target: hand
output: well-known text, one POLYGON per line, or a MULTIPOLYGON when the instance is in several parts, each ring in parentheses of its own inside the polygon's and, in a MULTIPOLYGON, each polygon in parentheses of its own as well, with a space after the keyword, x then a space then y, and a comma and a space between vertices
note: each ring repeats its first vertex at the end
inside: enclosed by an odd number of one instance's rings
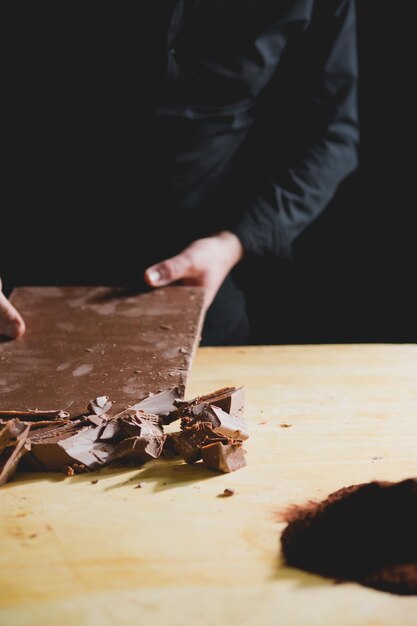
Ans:
POLYGON ((185 285, 202 286, 205 290, 204 310, 210 306, 226 276, 231 270, 243 257, 243 247, 237 236, 228 231, 223 231, 214 235, 194 241, 187 248, 177 255, 152 266, 145 271, 145 279, 148 284, 154 287, 164 286, 180 280, 185 285))
POLYGON ((2 283, 0 278, 0 335, 5 335, 11 338, 17 338, 23 335, 26 329, 25 324, 21 316, 11 303, 7 299, 2 292, 2 283))

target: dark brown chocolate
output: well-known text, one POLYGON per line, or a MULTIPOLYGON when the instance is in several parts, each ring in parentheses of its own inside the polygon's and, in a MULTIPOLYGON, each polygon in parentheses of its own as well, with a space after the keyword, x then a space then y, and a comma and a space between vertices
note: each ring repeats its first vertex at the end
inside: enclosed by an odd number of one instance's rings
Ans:
POLYGON ((64 409, 73 417, 83 414, 90 399, 108 395, 113 401, 113 415, 150 394, 177 387, 181 398, 200 333, 202 318, 203 290, 195 287, 175 286, 133 296, 125 294, 122 289, 75 287, 62 288, 50 287, 25 287, 16 289, 10 298, 26 320, 27 332, 23 337, 12 341, 0 343, 0 378, 2 391, 0 405, 1 411, 35 412, 44 417, 47 411, 64 409), (161 323, 172 326, 170 333, 160 329, 161 323), (186 348, 187 354, 180 352, 180 348, 186 348))

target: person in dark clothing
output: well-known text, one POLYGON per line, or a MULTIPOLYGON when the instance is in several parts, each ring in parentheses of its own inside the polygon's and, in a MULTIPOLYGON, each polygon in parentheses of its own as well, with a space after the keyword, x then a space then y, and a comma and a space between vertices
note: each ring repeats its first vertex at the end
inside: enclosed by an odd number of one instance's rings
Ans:
MULTIPOLYGON (((203 338, 209 344, 235 344, 248 342, 249 328, 242 289, 237 283, 235 269, 243 257, 249 265, 252 259, 290 258, 293 241, 323 210, 344 178, 356 168, 358 143, 356 26, 354 0, 287 0, 279 3, 262 0, 153 0, 152 7, 141 6, 139 12, 158 44, 158 52, 143 59, 145 80, 139 95, 126 92, 124 75, 107 63, 105 81, 117 75, 117 94, 106 107, 89 105, 100 92, 100 81, 88 85, 82 119, 88 118, 90 135, 81 139, 90 158, 99 139, 101 162, 89 177, 90 189, 103 189, 104 206, 121 206, 118 223, 85 225, 85 241, 106 241, 106 228, 112 230, 112 245, 99 251, 93 248, 66 267, 56 269, 60 282, 78 283, 125 284, 139 289, 162 286, 176 281, 205 287, 207 312, 203 338), (139 206, 141 213, 138 228, 126 228, 126 215, 137 213, 139 206), (105 143, 99 130, 105 119, 107 133, 105 143), (124 111, 124 116, 117 116, 117 102, 124 111), (140 98, 140 110, 133 105, 140 98)), ((1 300, 0 331, 15 337, 23 331, 23 323, 3 296, 1 300)), ((38 272, 18 272, 14 282, 42 283, 50 258, 37 254, 38 272)), ((76 227, 69 216, 61 230, 72 247, 77 236, 76 227)), ((77 195, 78 211, 87 210, 93 191, 77 195)), ((66 216, 72 215, 74 202, 68 202, 66 216)), ((84 176, 80 165, 78 180, 84 176)))

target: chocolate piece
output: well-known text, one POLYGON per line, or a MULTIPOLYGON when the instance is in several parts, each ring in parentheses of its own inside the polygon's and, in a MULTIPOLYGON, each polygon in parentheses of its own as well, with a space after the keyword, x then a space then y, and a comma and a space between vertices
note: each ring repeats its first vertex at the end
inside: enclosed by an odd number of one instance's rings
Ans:
POLYGON ((180 401, 175 404, 183 414, 188 409, 192 409, 195 416, 198 413, 199 407, 198 405, 213 404, 231 415, 238 417, 243 417, 245 395, 245 391, 243 387, 224 387, 203 396, 198 396, 189 402, 180 401))
POLYGON ((58 442, 58 444, 72 460, 72 462, 83 464, 90 470, 95 469, 106 463, 113 451, 114 446, 104 442, 97 442, 98 433, 102 429, 98 428, 85 429, 85 430, 71 437, 58 442))
POLYGON ((158 437, 165 435, 159 423, 159 418, 158 416, 128 409, 119 415, 116 419, 119 426, 124 437, 140 436, 151 437, 151 436, 158 437))
POLYGON ((132 405, 131 409, 141 410, 147 413, 161 416, 166 415, 176 410, 175 402, 181 397, 182 391, 177 387, 173 387, 171 388, 156 394, 151 394, 136 404, 132 405))
POLYGON ((0 455, 5 448, 9 446, 16 445, 18 441, 19 436, 25 431, 26 427, 24 423, 17 419, 12 419, 6 423, 0 431, 0 455))
POLYGON ((116 446, 111 455, 110 461, 121 460, 140 462, 145 462, 153 458, 157 458, 161 455, 166 436, 163 431, 159 423, 160 419, 157 415, 147 414, 141 411, 131 409, 127 409, 113 419, 108 422, 100 435, 99 441, 105 440, 110 441, 116 446))
POLYGON ((87 421, 91 424, 95 426, 104 426, 107 422, 109 418, 106 414, 98 415, 93 414, 87 416, 87 421))
POLYGON ((113 403, 110 401, 108 396, 99 396, 93 400, 89 403, 87 408, 90 413, 94 413, 95 415, 100 416, 106 413, 111 408, 113 403))
POLYGON ((225 498, 225 497, 229 497, 233 496, 235 492, 231 489, 225 488, 222 494, 219 494, 218 497, 225 498))
POLYGON ((31 427, 30 436, 31 441, 33 444, 54 438, 54 440, 58 440, 65 436, 69 437, 77 433, 82 428, 84 423, 80 420, 75 420, 71 421, 69 420, 64 423, 49 423, 49 425, 35 430, 31 427))
POLYGON ((227 473, 228 473, 239 469, 246 466, 245 457, 246 452, 240 442, 227 443, 215 442, 204 446, 201 451, 203 463, 207 468, 227 473))
POLYGON ((18 465, 20 459, 27 453, 30 448, 30 444, 27 440, 30 428, 30 426, 26 426, 25 430, 18 435, 18 440, 16 446, 9 446, 3 453, 0 462, 0 486, 1 486, 10 480, 14 474, 18 465))
POLYGON ((103 441, 113 440, 117 438, 121 430, 120 425, 116 418, 111 418, 104 424, 98 436, 98 440, 103 441))
POLYGON ((137 436, 125 439, 119 443, 111 457, 111 461, 123 459, 125 461, 133 461, 141 463, 157 458, 161 455, 164 441, 164 437, 144 436, 137 436))
POLYGON ((46 420, 31 422, 33 421, 18 420, 26 426, 29 425, 31 426, 31 433, 38 429, 40 429, 52 425, 57 426, 70 423, 70 420, 66 419, 55 419, 51 420, 46 420))
POLYGON ((114 446, 105 442, 100 442, 96 441, 102 427, 83 427, 80 431, 76 432, 69 430, 62 430, 40 438, 36 438, 32 440, 32 447, 31 451, 35 458, 42 463, 47 470, 54 471, 60 470, 67 465, 72 465, 75 463, 84 465, 89 469, 95 469, 107 462, 109 455, 114 451, 114 446))
POLYGON ((201 448, 210 441, 216 440, 220 440, 220 435, 216 434, 209 423, 199 422, 191 426, 185 428, 182 432, 172 434, 173 445, 177 453, 188 463, 193 463, 201 459, 201 448))
MULTIPOLYGON (((23 462, 26 468, 38 470, 60 470, 68 475, 96 469, 109 464, 133 462, 137 464, 159 457, 164 450, 165 456, 179 454, 190 464, 201 459, 204 449, 205 463, 221 471, 231 471, 245 464, 240 440, 248 437, 246 426, 242 418, 232 416, 216 406, 205 402, 182 403, 182 407, 176 410, 175 405, 178 401, 178 388, 171 388, 156 395, 149 395, 142 401, 120 412, 112 417, 104 412, 110 410, 108 396, 99 397, 89 403, 88 409, 93 413, 87 416, 82 415, 77 419, 56 419, 52 415, 50 420, 32 422, 27 426, 17 419, 10 419, 0 424, 0 444, 3 451, 2 459, 4 467, 3 480, 7 480, 16 467, 20 457, 24 454, 23 462), (168 410, 179 415, 181 411, 189 413, 182 417, 182 431, 167 436, 163 431, 162 420, 168 410), (14 446, 19 447, 23 432, 27 440, 27 445, 21 454, 14 454, 14 446), (160 414, 145 412, 151 408, 160 414), (37 427, 27 435, 32 425, 37 427), (209 448, 214 443, 221 447, 209 448)), ((218 392, 203 397, 219 398, 218 392)))
POLYGON ((195 417, 204 409, 207 404, 216 406, 232 416, 243 418, 244 410, 244 388, 226 387, 205 395, 199 396, 188 402, 178 400, 175 404, 179 411, 180 417, 184 416, 195 417))
POLYGON ((9 419, 16 418, 28 421, 39 421, 43 420, 47 418, 51 420, 56 419, 61 419, 69 417, 69 413, 65 411, 61 410, 54 410, 44 411, 33 409, 35 410, 31 410, 0 410, 0 419, 4 420, 9 419))
POLYGON ((249 438, 249 435, 246 424, 243 418, 232 416, 227 413, 218 407, 214 405, 207 404, 194 420, 205 421, 210 422, 215 432, 230 439, 239 440, 245 440, 249 438))
POLYGON ((111 414, 115 414, 123 408, 131 405, 147 394, 177 386, 182 397, 192 358, 200 333, 202 318, 203 290, 197 287, 175 286, 133 296, 120 289, 101 287, 50 287, 21 287, 13 292, 11 299, 26 321, 28 331, 23 337, 13 341, 0 343, 0 376, 3 380, 0 408, 4 411, 38 409, 38 414, 44 416, 46 411, 57 407, 66 409, 72 417, 82 415, 91 398, 108 395, 114 402, 111 414), (160 329, 160 323, 172 325, 175 330, 167 332, 160 329), (188 355, 179 354, 179 347, 184 347, 189 351, 188 355), (140 377, 132 372, 137 369, 142 370, 140 377), (85 352, 86 348, 92 348, 94 352, 85 352))

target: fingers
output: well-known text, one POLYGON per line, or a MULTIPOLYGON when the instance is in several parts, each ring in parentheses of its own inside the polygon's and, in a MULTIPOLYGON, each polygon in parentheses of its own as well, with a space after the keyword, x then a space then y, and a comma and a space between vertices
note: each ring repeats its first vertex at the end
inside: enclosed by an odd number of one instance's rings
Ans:
MULTIPOLYGON (((0 290, 0 335, 5 335, 11 338, 17 338, 23 335, 25 331, 25 324, 21 316, 0 290)), ((0 283, 0 288, 1 290, 1 281, 0 283)))
POLYGON ((154 287, 158 287, 167 285, 178 280, 188 278, 194 276, 195 272, 194 264, 187 251, 183 252, 162 262, 148 268, 145 272, 145 279, 148 284, 154 287))

